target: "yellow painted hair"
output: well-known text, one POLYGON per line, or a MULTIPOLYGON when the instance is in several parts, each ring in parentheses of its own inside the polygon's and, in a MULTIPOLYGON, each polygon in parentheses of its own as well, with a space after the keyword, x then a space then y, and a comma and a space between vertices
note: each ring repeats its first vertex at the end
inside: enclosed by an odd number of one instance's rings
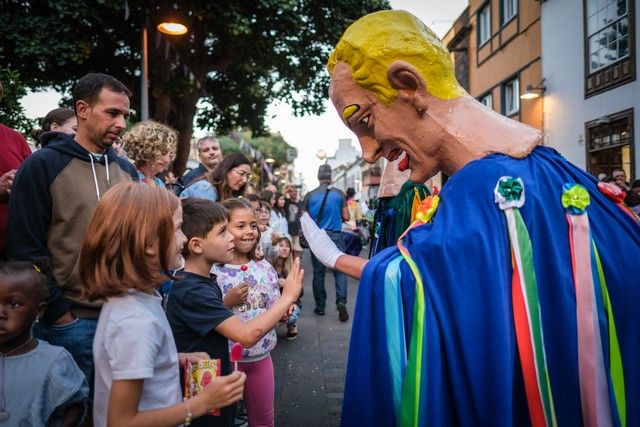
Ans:
POLYGON ((441 99, 451 99, 459 97, 466 93, 456 80, 453 65, 448 50, 434 33, 416 17, 406 11, 394 10, 386 10, 377 12, 364 16, 349 26, 337 44, 328 61, 329 74, 332 74, 335 67, 340 61, 350 65, 356 83, 364 89, 373 92, 386 105, 391 105, 398 91, 392 87, 386 75, 389 65, 398 60, 406 61, 418 69, 424 79, 429 93, 441 99))

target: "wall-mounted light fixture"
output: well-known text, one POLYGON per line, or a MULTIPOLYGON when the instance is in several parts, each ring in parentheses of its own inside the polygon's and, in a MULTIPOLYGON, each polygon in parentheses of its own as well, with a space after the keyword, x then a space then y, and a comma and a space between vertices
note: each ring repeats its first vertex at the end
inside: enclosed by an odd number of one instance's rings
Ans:
POLYGON ((544 78, 535 86, 528 84, 524 94, 520 95, 520 99, 526 100, 527 99, 534 99, 539 97, 544 94, 546 90, 546 86, 544 84, 545 79, 544 78))

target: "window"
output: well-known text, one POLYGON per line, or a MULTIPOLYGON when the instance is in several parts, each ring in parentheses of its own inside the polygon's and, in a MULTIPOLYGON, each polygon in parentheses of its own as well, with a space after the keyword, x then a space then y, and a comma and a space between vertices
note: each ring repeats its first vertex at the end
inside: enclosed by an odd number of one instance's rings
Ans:
POLYGON ((502 16, 501 23, 504 24, 506 23, 518 14, 518 0, 501 0, 501 18, 502 16))
POLYGON ((492 94, 490 93, 478 98, 479 102, 483 104, 489 108, 493 109, 493 105, 492 94))
POLYGON ((627 0, 589 0, 587 4, 587 18, 589 61, 589 74, 629 56, 630 52, 629 45, 629 21, 627 0))
POLYGON ((478 37, 478 44, 479 46, 483 44, 490 39, 491 35, 491 12, 490 3, 480 9, 477 15, 478 37))
POLYGON ((585 50, 585 96, 587 97, 631 81, 635 80, 634 27, 634 14, 635 0, 584 0, 585 50))
POLYGON ((610 176, 615 169, 624 169, 628 177, 634 176, 634 170, 632 146, 633 136, 633 109, 632 109, 602 117, 592 122, 586 124, 587 144, 587 169, 595 176, 603 173, 610 176))
POLYGON ((502 93, 503 103, 502 101, 503 113, 504 115, 509 116, 516 114, 519 110, 519 81, 518 76, 512 80, 502 85, 502 93))

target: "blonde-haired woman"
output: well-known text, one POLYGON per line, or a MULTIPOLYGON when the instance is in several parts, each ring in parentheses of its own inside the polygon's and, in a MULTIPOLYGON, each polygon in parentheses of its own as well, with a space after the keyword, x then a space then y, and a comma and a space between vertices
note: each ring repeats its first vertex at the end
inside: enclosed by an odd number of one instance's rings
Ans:
POLYGON ((178 134, 173 128, 158 122, 151 120, 147 120, 136 124, 128 131, 123 135, 123 147, 138 171, 140 180, 149 184, 154 184, 166 189, 165 183, 157 175, 163 172, 170 164, 174 157, 177 143, 178 134))

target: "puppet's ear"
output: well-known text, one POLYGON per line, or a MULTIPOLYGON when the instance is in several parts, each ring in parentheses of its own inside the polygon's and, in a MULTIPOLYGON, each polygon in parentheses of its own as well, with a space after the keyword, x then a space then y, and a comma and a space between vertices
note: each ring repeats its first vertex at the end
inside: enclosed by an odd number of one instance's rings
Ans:
POLYGON ((398 96, 401 98, 411 102, 415 106, 417 110, 424 112, 427 108, 427 89, 425 81, 419 71, 412 65, 404 61, 395 61, 389 65, 387 72, 387 77, 392 86, 398 90, 398 96))

